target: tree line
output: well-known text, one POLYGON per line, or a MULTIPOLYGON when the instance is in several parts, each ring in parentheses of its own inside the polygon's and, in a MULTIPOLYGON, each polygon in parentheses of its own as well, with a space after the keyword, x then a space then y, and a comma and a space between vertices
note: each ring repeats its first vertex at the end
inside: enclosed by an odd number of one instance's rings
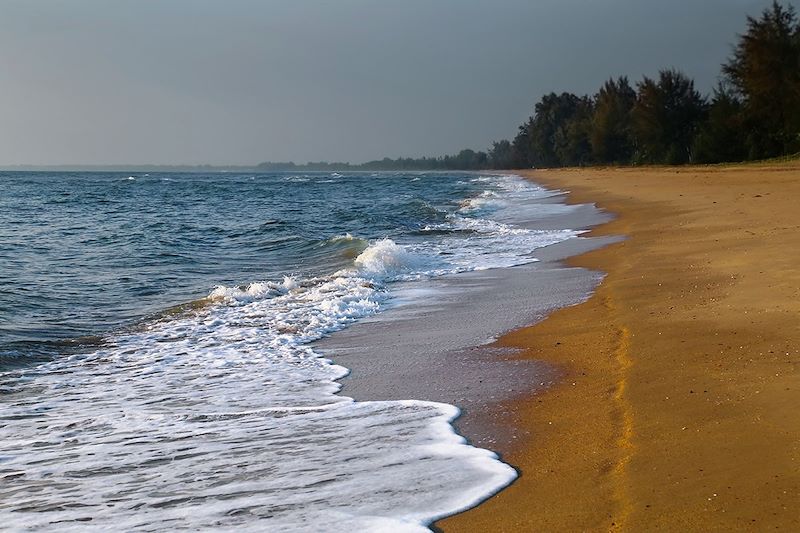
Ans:
POLYGON ((677 69, 662 69, 656 78, 645 77, 633 85, 627 77, 610 78, 594 95, 576 95, 568 92, 546 94, 535 105, 533 115, 521 125, 514 139, 494 142, 487 151, 463 150, 454 156, 384 159, 357 165, 321 162, 298 165, 291 163, 261 163, 260 170, 393 170, 502 169, 596 165, 716 163, 768 159, 800 152, 800 22, 794 8, 775 1, 758 18, 748 17, 746 31, 740 35, 729 60, 722 65, 720 80, 712 95, 702 95, 695 87, 694 81, 677 69))
POLYGON ((353 164, 345 162, 330 162, 324 161, 301 164, 290 162, 265 162, 260 164, 255 168, 259 171, 330 171, 345 170, 368 171, 407 170, 453 170, 476 169, 489 169, 491 165, 486 152, 464 149, 457 154, 437 157, 405 158, 399 158, 393 159, 388 157, 359 164, 353 164))
POLYGON ((609 80, 592 96, 567 93, 546 95, 535 105, 534 114, 522 125, 514 139, 495 142, 487 154, 490 166, 497 168, 548 167, 613 164, 659 164, 714 163, 764 159, 794 154, 800 151, 800 23, 793 7, 775 2, 757 18, 748 17, 746 32, 739 36, 731 57, 722 67, 720 82, 710 96, 701 95, 690 78, 676 69, 661 70, 656 78, 645 77, 633 86, 625 76, 609 80))

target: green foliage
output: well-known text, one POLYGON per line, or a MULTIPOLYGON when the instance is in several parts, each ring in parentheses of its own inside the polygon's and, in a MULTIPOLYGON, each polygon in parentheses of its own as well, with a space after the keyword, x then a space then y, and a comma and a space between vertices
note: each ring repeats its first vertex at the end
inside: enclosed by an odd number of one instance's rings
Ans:
POLYGON ((742 121, 742 103, 731 89, 721 83, 715 90, 712 100, 709 106, 707 118, 701 126, 695 141, 694 147, 695 161, 699 163, 719 163, 729 161, 741 161, 747 158, 747 148, 745 140, 745 131, 742 121))
POLYGON ((360 164, 352 164, 345 162, 310 162, 300 165, 294 163, 266 162, 260 164, 255 168, 260 171, 340 171, 344 170, 359 171, 414 170, 482 170, 490 168, 489 157, 486 152, 467 149, 453 155, 438 157, 406 158, 391 159, 387 157, 380 160, 371 161, 360 164))
POLYGON ((636 93, 629 83, 627 77, 621 77, 616 80, 611 79, 606 82, 595 97, 595 110, 591 122, 590 137, 591 151, 594 161, 601 164, 622 163, 628 162, 632 159, 634 152, 634 141, 632 127, 631 112, 636 101, 636 93))
POLYGON ((534 115, 519 128, 519 132, 511 145, 510 161, 518 167, 545 167, 569 165, 582 165, 590 162, 590 146, 589 135, 594 105, 592 100, 587 97, 581 97, 568 93, 557 94, 552 93, 545 96, 536 104, 534 115))
POLYGON ((529 168, 533 166, 533 155, 531 147, 531 137, 529 132, 530 126, 530 121, 519 126, 517 134, 512 143, 512 154, 513 168, 529 168))
POLYGON ((587 124, 591 117, 592 102, 587 98, 568 93, 557 94, 552 93, 545 96, 536 104, 534 116, 530 118, 528 127, 530 152, 529 159, 535 167, 549 167, 583 163, 588 157, 588 129, 587 124))
MULTIPOLYGON (((715 90, 710 102, 695 89, 693 81, 678 70, 661 70, 657 79, 643 78, 634 91, 627 78, 609 79, 591 99, 568 93, 545 95, 535 106, 533 115, 521 126, 511 145, 511 161, 515 167, 551 167, 593 164, 681 164, 695 162, 711 163, 780 156, 800 152, 800 23, 792 6, 784 7, 776 1, 758 19, 748 18, 746 33, 740 37, 732 58, 722 69, 726 81, 715 90)), ((496 158, 490 161, 498 165, 509 160, 496 158)))
POLYGON ((484 151, 476 152, 470 149, 461 150, 456 156, 444 156, 444 168, 449 169, 486 169, 488 166, 488 156, 484 151))
POLYGON ((568 119, 556 130, 554 137, 554 150, 560 164, 566 166, 582 166, 591 163, 591 148, 590 137, 594 108, 594 101, 587 96, 583 96, 573 102, 572 112, 568 119))
POLYGON ((765 158, 778 156, 800 150, 800 25, 793 7, 785 7, 774 1, 772 6, 764 11, 759 19, 748 17, 747 30, 740 38, 732 57, 723 67, 723 73, 738 92, 743 101, 742 117, 744 127, 748 132, 746 141, 750 158, 765 158))
POLYGON ((514 168, 515 164, 515 155, 512 143, 507 140, 503 140, 499 141, 493 142, 492 147, 489 151, 488 156, 488 163, 490 168, 499 169, 503 169, 514 168))
POLYGON ((705 99, 694 89, 694 82, 683 74, 675 70, 661 70, 658 81, 646 77, 639 83, 636 102, 632 110, 632 124, 637 147, 635 158, 636 162, 678 164, 693 162, 692 149, 695 137, 705 113, 705 99))

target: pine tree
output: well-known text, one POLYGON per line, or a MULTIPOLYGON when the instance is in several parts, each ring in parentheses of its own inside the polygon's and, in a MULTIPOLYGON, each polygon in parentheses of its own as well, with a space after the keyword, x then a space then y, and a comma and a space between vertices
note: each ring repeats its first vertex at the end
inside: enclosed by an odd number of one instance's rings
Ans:
POLYGON ((638 85, 637 100, 632 111, 632 121, 637 147, 636 161, 644 163, 667 164, 680 164, 694 161, 692 150, 694 140, 705 111, 705 99, 695 90, 693 81, 680 72, 672 69, 660 71, 658 82, 646 77, 638 85))
POLYGON ((594 112, 591 123, 590 136, 591 151, 593 158, 596 162, 604 164, 617 163, 629 163, 633 155, 634 148, 631 119, 631 112, 636 101, 636 93, 630 85, 627 77, 621 77, 616 80, 610 79, 606 82, 595 97, 594 112))
POLYGON ((708 111, 707 118, 702 124, 695 142, 695 161, 701 163, 715 163, 741 161, 747 158, 747 149, 745 141, 745 131, 743 126, 742 103, 731 88, 722 83, 715 89, 708 111))
POLYGON ((763 158, 792 153, 800 149, 800 25, 795 11, 791 6, 784 7, 776 1, 764 11, 759 19, 748 17, 747 30, 739 39, 731 59, 723 67, 723 72, 742 98, 743 104, 744 127, 748 130, 747 142, 750 158, 763 158))

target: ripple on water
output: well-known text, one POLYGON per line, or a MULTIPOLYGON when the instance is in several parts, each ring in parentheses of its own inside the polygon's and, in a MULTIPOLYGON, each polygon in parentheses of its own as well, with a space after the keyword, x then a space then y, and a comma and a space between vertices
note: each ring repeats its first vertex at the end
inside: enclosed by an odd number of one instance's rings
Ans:
POLYGON ((448 423, 459 413, 454 406, 419 401, 355 402, 336 394, 346 370, 316 356, 307 343, 382 309, 391 296, 392 282, 531 262, 530 251, 577 235, 571 230, 539 231, 521 229, 499 214, 547 195, 539 189, 512 178, 391 173, 372 175, 268 175, 225 176, 172 174, 168 176, 82 174, 9 178, 0 201, 0 271, 16 273, 0 292, 0 332, 8 337, 0 346, 0 427, 0 515, 9 529, 94 530, 236 529, 416 531, 438 518, 470 506, 512 481, 516 473, 490 452, 467 445, 448 423), (57 338, 97 334, 100 340, 59 346, 57 338))

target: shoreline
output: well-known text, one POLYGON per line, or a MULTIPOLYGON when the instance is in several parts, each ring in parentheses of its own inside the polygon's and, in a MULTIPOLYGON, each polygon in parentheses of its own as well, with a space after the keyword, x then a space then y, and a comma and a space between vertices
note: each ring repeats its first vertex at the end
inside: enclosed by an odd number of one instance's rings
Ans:
MULTIPOLYGON (((341 381, 340 394, 360 401, 413 399, 456 405, 462 414, 453 422, 454 429, 473 445, 503 454, 518 437, 516 427, 507 423, 508 411, 487 420, 480 414, 510 400, 526 397, 533 381, 535 388, 546 388, 558 381, 561 370, 545 362, 518 358, 516 348, 495 345, 497 338, 526 324, 543 320, 555 310, 585 301, 601 280, 600 273, 562 265, 564 258, 607 244, 606 239, 572 239, 537 250, 538 262, 514 267, 462 273, 427 281, 422 289, 413 281, 406 289, 412 293, 407 301, 314 342, 313 349, 351 371, 341 381)), ((399 288, 399 298, 403 299, 404 290, 399 288)))
POLYGON ((627 240, 568 259, 566 265, 607 272, 606 278, 587 302, 555 311, 546 320, 503 336, 496 345, 517 349, 520 358, 544 361, 565 371, 560 384, 500 407, 515 409, 514 424, 532 435, 502 456, 522 473, 515 483, 477 507, 435 524, 445 531, 589 530, 799 528, 800 476, 800 417, 796 409, 800 395, 800 326, 800 272, 796 268, 800 247, 799 226, 793 219, 793 199, 800 198, 800 163, 743 166, 522 171, 523 175, 549 188, 569 190, 568 203, 595 202, 618 218, 591 230, 591 236, 624 235, 627 240))
MULTIPOLYGON (((360 401, 413 399, 457 406, 461 414, 452 424, 456 432, 473 445, 503 454, 514 441, 523 437, 509 421, 510 412, 504 409, 499 416, 487 420, 481 413, 528 394, 533 383, 544 389, 557 381, 560 370, 542 361, 525 360, 517 357, 515 348, 494 346, 499 336, 545 318, 556 309, 577 304, 587 299, 603 277, 599 272, 566 266, 563 259, 606 245, 614 238, 587 238, 580 236, 536 249, 532 254, 537 261, 512 267, 479 270, 401 284, 394 288, 398 304, 312 343, 312 349, 351 372, 339 381, 342 387, 338 394, 360 401)), ((563 194, 559 193, 537 200, 531 218, 517 221, 518 226, 536 230, 568 229, 585 231, 611 218, 588 203, 566 211, 549 207, 554 204, 565 205, 563 194)))

